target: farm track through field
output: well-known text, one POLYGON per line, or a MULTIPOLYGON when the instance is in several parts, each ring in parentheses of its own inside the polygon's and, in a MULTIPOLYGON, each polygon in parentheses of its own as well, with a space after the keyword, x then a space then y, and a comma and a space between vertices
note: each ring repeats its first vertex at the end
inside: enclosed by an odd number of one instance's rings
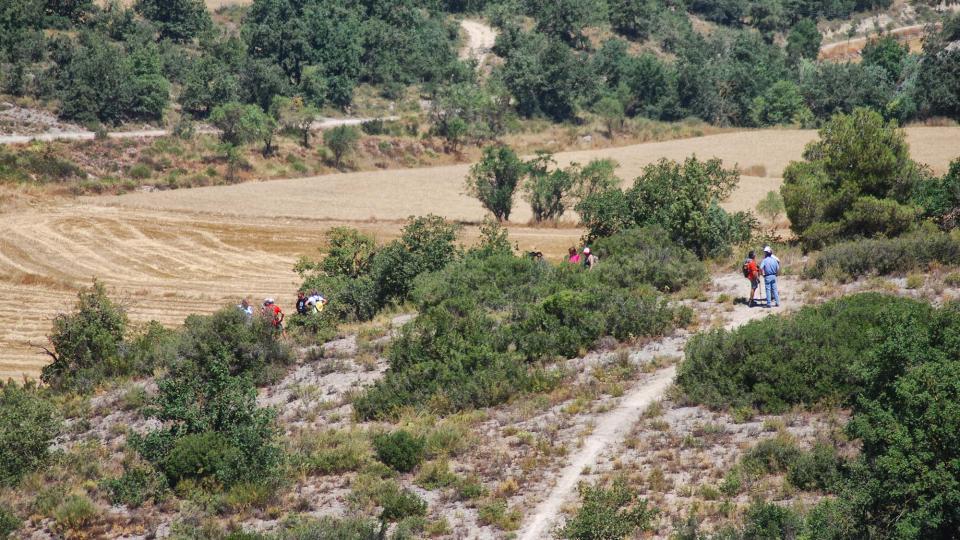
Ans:
MULTIPOLYGON (((196 189, 86 198, 0 214, 0 296, 0 377, 36 376, 47 359, 39 351, 55 314, 73 309, 76 290, 96 278, 104 281, 111 293, 128 304, 132 321, 141 322, 155 319, 170 326, 180 324, 189 313, 207 313, 247 295, 254 301, 274 295, 288 311, 299 279, 291 269, 300 255, 315 255, 329 227, 347 224, 374 233, 382 242, 394 238, 407 216, 434 213, 470 224, 480 223, 485 213, 478 203, 462 192, 468 165, 424 169, 354 173, 196 189)), ((621 162, 620 176, 628 180, 639 174, 643 166, 662 157, 681 159, 693 154, 703 158, 719 156, 728 164, 753 169, 727 206, 732 209, 752 209, 764 192, 779 187, 781 171, 791 159, 799 159, 804 144, 816 137, 812 131, 775 130, 742 132, 634 146, 557 154, 560 164, 607 156, 621 162)), ((517 196, 510 233, 520 249, 537 248, 558 259, 583 233, 573 225, 574 215, 560 226, 536 228, 524 225, 530 218, 529 206, 517 196)), ((909 128, 908 133, 914 157, 940 173, 959 152, 960 128, 909 128)), ((476 238, 478 228, 471 224, 463 236, 468 243, 476 238)))

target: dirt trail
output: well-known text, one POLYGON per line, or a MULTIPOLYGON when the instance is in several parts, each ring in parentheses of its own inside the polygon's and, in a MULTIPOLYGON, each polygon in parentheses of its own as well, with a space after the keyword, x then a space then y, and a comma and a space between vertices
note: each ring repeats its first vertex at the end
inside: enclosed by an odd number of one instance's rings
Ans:
MULTIPOLYGON (((557 525, 563 506, 574 499, 580 478, 585 468, 592 467, 597 463, 603 451, 622 441, 648 406, 660 399, 671 385, 676 374, 676 367, 672 366, 657 372, 627 393, 613 410, 597 418, 594 430, 557 476, 554 486, 544 488, 549 492, 526 520, 518 536, 519 540, 537 540, 552 538, 551 532, 557 525)), ((725 328, 732 329, 757 319, 782 311, 778 309, 749 308, 740 305, 727 314, 725 328)), ((734 272, 714 279, 713 291, 742 296, 745 292, 745 281, 734 272)), ((689 334, 676 338, 662 340, 655 350, 655 354, 681 355, 689 334)), ((795 281, 784 277, 781 281, 781 298, 785 303, 789 302, 796 287, 795 281)))
MULTIPOLYGON (((35 141, 41 141, 46 142, 58 140, 92 140, 96 137, 94 132, 83 130, 79 131, 72 131, 52 132, 30 135, 0 135, 0 145, 23 144, 35 141)), ((146 138, 155 138, 169 136, 171 131, 164 129, 151 129, 147 130, 120 131, 108 133, 108 137, 115 139, 146 138)), ((322 130, 345 125, 358 125, 374 119, 372 118, 330 118, 317 121, 311 126, 315 130, 322 130)), ((206 134, 216 134, 218 130, 205 128, 197 130, 197 133, 206 134)), ((399 117, 392 116, 381 118, 385 120, 395 120, 399 117)))
MULTIPOLYGON (((835 59, 848 58, 852 56, 859 56, 861 50, 865 47, 869 40, 876 39, 874 36, 863 37, 826 44, 821 47, 819 59, 835 59)), ((918 37, 922 35, 926 26, 925 24, 912 25, 896 28, 886 33, 896 37, 901 40, 909 40, 918 37)))
POLYGON ((460 52, 461 59, 475 58, 477 62, 478 68, 482 66, 489 55, 495 43, 497 35, 496 31, 488 25, 482 22, 474 20, 462 20, 461 25, 467 35, 467 42, 460 52))

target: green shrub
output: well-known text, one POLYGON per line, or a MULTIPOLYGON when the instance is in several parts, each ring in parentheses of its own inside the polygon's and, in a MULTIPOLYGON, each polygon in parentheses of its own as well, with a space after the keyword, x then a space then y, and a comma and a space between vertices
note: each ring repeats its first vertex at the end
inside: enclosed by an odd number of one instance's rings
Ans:
POLYGON ((92 500, 85 495, 69 495, 55 508, 53 517, 57 525, 61 530, 70 531, 80 531, 92 524, 99 515, 99 511, 92 500))
POLYGON ((340 168, 343 158, 355 151, 360 138, 360 132, 355 127, 343 125, 335 127, 328 130, 324 133, 323 140, 325 145, 333 154, 335 167, 340 168))
POLYGON ((821 279, 829 272, 841 272, 855 278, 867 275, 880 275, 901 274, 917 270, 925 270, 932 262, 947 265, 960 265, 960 239, 956 235, 931 231, 926 231, 922 233, 907 235, 891 239, 882 239, 860 240, 835 244, 824 249, 818 256, 814 264, 808 267, 806 273, 808 277, 821 279))
POLYGON ((151 467, 143 466, 133 466, 125 469, 123 474, 117 478, 103 480, 100 485, 108 493, 111 504, 124 504, 130 507, 138 507, 150 499, 159 500, 165 492, 166 480, 151 467))
POLYGON ((527 171, 527 166, 512 149, 505 145, 493 145, 483 148, 483 158, 471 168, 470 173, 466 180, 465 186, 468 194, 478 199, 483 206, 499 221, 508 221, 512 210, 515 191, 527 171))
POLYGON ((365 433, 358 431, 330 430, 318 433, 302 435, 296 445, 295 459, 306 472, 325 474, 340 474, 351 471, 358 471, 369 462, 371 452, 369 443, 365 433))
POLYGON ((434 490, 445 488, 456 484, 458 480, 458 476, 449 469, 449 464, 445 459, 424 463, 415 479, 415 483, 419 486, 425 489, 434 490))
POLYGON ((774 473, 785 472, 792 467, 800 456, 801 452, 792 439, 786 436, 780 435, 764 440, 758 443, 742 456, 740 464, 746 472, 756 477, 774 473))
POLYGON ((661 291, 677 292, 685 286, 705 279, 707 274, 705 267, 691 251, 678 246, 671 241, 667 232, 660 227, 648 227, 627 230, 611 236, 599 239, 592 245, 592 250, 600 259, 602 263, 594 270, 600 273, 599 279, 604 284, 620 288, 633 287, 640 283, 647 284, 661 291))
POLYGON ((392 468, 400 472, 411 472, 424 458, 425 442, 424 438, 415 436, 404 430, 399 430, 391 433, 380 434, 374 437, 373 445, 378 459, 392 468))
POLYGON ((573 517, 569 519, 559 534, 560 537, 576 540, 594 540, 617 539, 634 536, 639 531, 650 530, 657 511, 648 507, 647 501, 640 498, 636 491, 628 486, 625 479, 616 479, 610 487, 582 485, 580 489, 581 506, 573 517))
POLYGON ((505 531, 512 531, 519 528, 522 516, 519 510, 515 508, 509 508, 507 501, 500 498, 496 498, 478 507, 478 519, 481 524, 495 526, 505 531))
POLYGON ((133 179, 138 180, 143 180, 148 179, 152 176, 153 172, 149 165, 141 163, 133 166, 128 170, 128 176, 133 179))
POLYGON ((754 406, 764 412, 781 412, 796 404, 813 405, 822 402, 849 403, 870 379, 867 371, 881 368, 873 365, 867 353, 883 333, 914 324, 925 327, 935 320, 933 310, 927 305, 916 301, 871 293, 855 295, 832 301, 820 306, 804 308, 794 314, 751 322, 732 332, 717 330, 695 336, 687 346, 685 359, 679 368, 677 382, 690 400, 714 407, 754 406))
POLYGON ((231 470, 240 460, 239 449, 233 446, 224 435, 216 432, 206 432, 197 434, 189 434, 177 439, 161 466, 166 475, 174 486, 184 479, 193 479, 198 480, 208 477, 212 477, 220 479, 233 477, 238 471, 231 470))
POLYGON ((487 491, 480 479, 474 476, 468 476, 459 480, 456 485, 456 491, 458 499, 463 500, 471 500, 479 498, 485 495, 487 491))
POLYGON ((92 287, 79 293, 75 312, 71 314, 60 314, 54 320, 50 340, 54 350, 48 352, 54 361, 43 368, 41 378, 46 383, 57 389, 72 389, 88 391, 106 376, 120 375, 120 349, 127 323, 126 311, 108 298, 103 284, 95 281, 92 287))
POLYGON ((834 447, 823 443, 817 443, 811 450, 800 453, 789 467, 787 477, 788 481, 794 486, 802 490, 817 490, 826 491, 832 489, 840 478, 840 460, 834 447))
POLYGON ((23 475, 42 466, 48 456, 48 450, 54 439, 60 433, 61 423, 54 406, 35 385, 30 383, 20 386, 11 380, 6 383, 0 382, 0 485, 15 485, 23 475))
POLYGON ((293 523, 279 535, 284 540, 380 540, 379 527, 375 521, 364 518, 343 518, 323 517, 319 519, 293 523))
POLYGON ((6 506, 0 505, 0 539, 6 539, 10 537, 19 529, 23 522, 9 509, 6 506))
POLYGON ((634 227, 656 225, 666 230, 672 240, 693 252, 700 258, 721 255, 729 251, 731 245, 748 239, 756 224, 754 217, 744 213, 730 215, 718 205, 728 198, 739 181, 739 172, 723 169, 721 161, 715 159, 704 162, 692 157, 682 164, 666 160, 647 166, 628 191, 614 189, 593 194, 584 199, 575 207, 589 231, 588 236, 592 240, 634 227))
POLYGON ((800 531, 803 523, 801 518, 793 511, 788 508, 771 503, 761 502, 755 502, 747 509, 746 522, 743 532, 743 538, 754 540, 780 538, 795 538, 800 531))

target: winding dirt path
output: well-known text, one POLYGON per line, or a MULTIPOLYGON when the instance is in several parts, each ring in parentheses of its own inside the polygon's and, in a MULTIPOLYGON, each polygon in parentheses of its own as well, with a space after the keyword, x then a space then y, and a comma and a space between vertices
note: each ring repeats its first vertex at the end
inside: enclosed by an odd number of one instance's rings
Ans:
MULTIPOLYGON (((614 409, 597 418, 594 430, 585 440, 577 452, 571 456, 568 463, 558 474, 552 487, 547 487, 547 494, 525 521, 518 535, 519 540, 539 540, 551 538, 553 529, 557 526, 563 506, 574 499, 580 478, 585 469, 596 464, 604 450, 622 442, 646 408, 660 399, 672 384, 676 374, 676 366, 671 366, 655 373, 628 392, 614 409)), ((782 313, 781 309, 770 310, 738 306, 728 314, 725 326, 728 330, 775 313, 782 313)), ((743 295, 745 286, 743 278, 731 272, 714 279, 713 291, 743 295)), ((643 351, 652 354, 681 355, 690 334, 662 340, 654 346, 654 351, 643 351)), ((794 305, 791 292, 798 289, 795 280, 788 277, 781 279, 781 297, 785 304, 794 305)))

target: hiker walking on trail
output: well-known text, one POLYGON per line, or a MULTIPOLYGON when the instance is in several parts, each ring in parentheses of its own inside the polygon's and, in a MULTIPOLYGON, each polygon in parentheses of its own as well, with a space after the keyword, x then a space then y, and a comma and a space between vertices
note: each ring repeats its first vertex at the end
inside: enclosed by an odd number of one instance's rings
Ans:
POLYGON ((748 307, 753 307, 755 304, 756 293, 759 286, 760 270, 756 260, 755 252, 752 249, 748 254, 742 268, 743 274, 750 282, 751 290, 748 303, 748 307))
POLYGON ((282 310, 271 297, 264 300, 263 309, 263 313, 265 317, 270 319, 275 331, 281 333, 285 338, 286 336, 284 322, 285 316, 282 310))
POLYGON ((781 265, 779 259, 773 255, 772 247, 767 246, 763 249, 765 256, 759 267, 760 271, 764 278, 766 293, 766 307, 771 307, 771 301, 774 301, 776 307, 780 307, 780 301, 778 287, 778 276, 781 270, 781 265))
POLYGON ((590 270, 597 264, 598 260, 596 256, 591 253, 591 249, 589 247, 585 247, 582 254, 581 259, 583 264, 586 269, 590 270))
POLYGON ((298 315, 308 315, 308 309, 307 305, 308 299, 303 291, 299 291, 297 295, 296 308, 298 315))
POLYGON ((581 257, 576 248, 571 246, 568 251, 568 262, 571 264, 578 265, 581 261, 581 257))

